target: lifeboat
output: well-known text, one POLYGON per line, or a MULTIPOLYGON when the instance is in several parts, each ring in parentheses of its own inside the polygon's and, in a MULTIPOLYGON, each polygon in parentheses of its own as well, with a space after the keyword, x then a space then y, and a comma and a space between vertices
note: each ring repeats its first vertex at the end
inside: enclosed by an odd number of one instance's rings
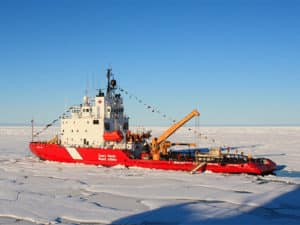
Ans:
POLYGON ((121 131, 119 130, 115 130, 117 131, 108 132, 104 132, 103 137, 105 141, 119 142, 123 140, 123 135, 121 131))

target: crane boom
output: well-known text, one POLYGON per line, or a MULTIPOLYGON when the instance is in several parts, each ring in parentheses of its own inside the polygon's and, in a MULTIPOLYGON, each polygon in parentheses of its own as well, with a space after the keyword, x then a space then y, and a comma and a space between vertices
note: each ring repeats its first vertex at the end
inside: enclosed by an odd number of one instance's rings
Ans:
POLYGON ((199 111, 195 109, 181 120, 180 121, 176 123, 167 130, 159 137, 158 136, 157 143, 158 145, 164 141, 174 133, 181 127, 195 116, 199 116, 201 114, 198 112, 199 111))
POLYGON ((167 148, 171 146, 171 143, 165 140, 169 137, 181 127, 190 120, 194 117, 200 115, 200 113, 195 109, 181 120, 173 125, 168 129, 160 136, 157 138, 153 138, 152 141, 151 146, 151 150, 152 158, 155 160, 159 160, 160 158, 160 152, 164 155, 168 154, 167 153, 167 148))

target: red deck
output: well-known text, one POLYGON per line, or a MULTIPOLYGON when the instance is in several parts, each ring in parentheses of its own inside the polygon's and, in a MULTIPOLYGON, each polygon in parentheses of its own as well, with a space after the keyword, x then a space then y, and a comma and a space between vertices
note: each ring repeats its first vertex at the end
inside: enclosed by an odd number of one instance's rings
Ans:
MULTIPOLYGON (((145 168, 156 169, 171 170, 192 171, 198 164, 195 162, 160 160, 153 160, 133 159, 129 158, 129 152, 119 149, 84 148, 79 147, 77 148, 72 147, 68 148, 60 145, 37 142, 32 142, 30 145, 30 149, 35 155, 44 160, 72 163, 80 163, 97 165, 108 166, 123 165, 127 167, 133 167, 133 166, 145 168)), ((276 164, 272 161, 268 159, 264 159, 264 164, 253 161, 242 163, 230 163, 226 164, 216 163, 207 163, 205 168, 201 167, 198 171, 208 170, 213 172, 226 173, 235 173, 264 174, 272 173, 276 168, 276 164)))

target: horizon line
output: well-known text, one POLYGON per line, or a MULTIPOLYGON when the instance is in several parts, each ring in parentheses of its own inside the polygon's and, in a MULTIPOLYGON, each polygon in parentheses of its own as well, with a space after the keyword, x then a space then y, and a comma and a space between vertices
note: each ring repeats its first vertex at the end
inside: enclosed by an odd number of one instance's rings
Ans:
MULTIPOLYGON (((300 125, 300 124, 203 124, 198 127, 299 127, 300 125)), ((26 126, 31 127, 31 123, 1 123, 0 121, 0 125, 1 127, 6 126, 13 127, 22 126, 26 126)), ((154 125, 156 124, 150 125, 142 125, 132 124, 131 127, 167 127, 172 126, 172 124, 168 125, 154 125)), ((47 125, 39 123, 34 125, 36 127, 41 127, 47 125)), ((59 124, 55 125, 52 126, 54 127, 59 127, 59 124)), ((195 127, 193 126, 182 126, 185 127, 195 127)))

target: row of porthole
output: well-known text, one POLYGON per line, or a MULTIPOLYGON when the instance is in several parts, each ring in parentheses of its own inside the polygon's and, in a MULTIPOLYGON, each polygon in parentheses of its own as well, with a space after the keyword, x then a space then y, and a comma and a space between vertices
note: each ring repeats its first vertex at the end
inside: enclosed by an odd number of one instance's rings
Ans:
MULTIPOLYGON (((74 131, 72 128, 71 132, 73 133, 74 131)), ((80 130, 76 130, 77 134, 79 131, 80 130)), ((66 131, 62 130, 63 133, 66 131)), ((87 130, 84 131, 87 132, 87 130)))
MULTIPOLYGON (((71 145, 74 147, 79 147, 83 145, 74 144, 76 145, 71 145)), ((66 141, 64 141, 64 144, 68 144, 68 142, 66 141)), ((93 142, 91 146, 94 146, 95 144, 93 142)), ((82 141, 82 140, 83 139, 79 140, 82 141)), ((71 141, 73 141, 72 139, 71 141)), ((87 143, 89 143, 88 141, 87 143)), ((90 146, 89 144, 88 146, 90 146)))
MULTIPOLYGON (((74 139, 72 137, 70 141, 74 141, 74 139)), ((68 141, 63 142, 66 143, 68 141)), ((82 139, 79 140, 82 141, 82 139)))
MULTIPOLYGON (((66 122, 62 122, 62 124, 68 124, 68 121, 64 121, 66 122)), ((86 121, 88 125, 90 122, 89 120, 86 121)), ((77 122, 73 121, 73 125, 74 124, 77 122)))
MULTIPOLYGON (((84 141, 85 143, 89 143, 89 141, 88 141, 84 138, 85 139, 81 138, 80 137, 80 141, 84 141)), ((70 141, 74 141, 73 137, 72 139, 71 137, 70 141)), ((68 142, 68 138, 66 142, 65 140, 64 143, 67 143, 68 142)), ((92 144, 94 145, 96 143, 93 142, 92 144)))

